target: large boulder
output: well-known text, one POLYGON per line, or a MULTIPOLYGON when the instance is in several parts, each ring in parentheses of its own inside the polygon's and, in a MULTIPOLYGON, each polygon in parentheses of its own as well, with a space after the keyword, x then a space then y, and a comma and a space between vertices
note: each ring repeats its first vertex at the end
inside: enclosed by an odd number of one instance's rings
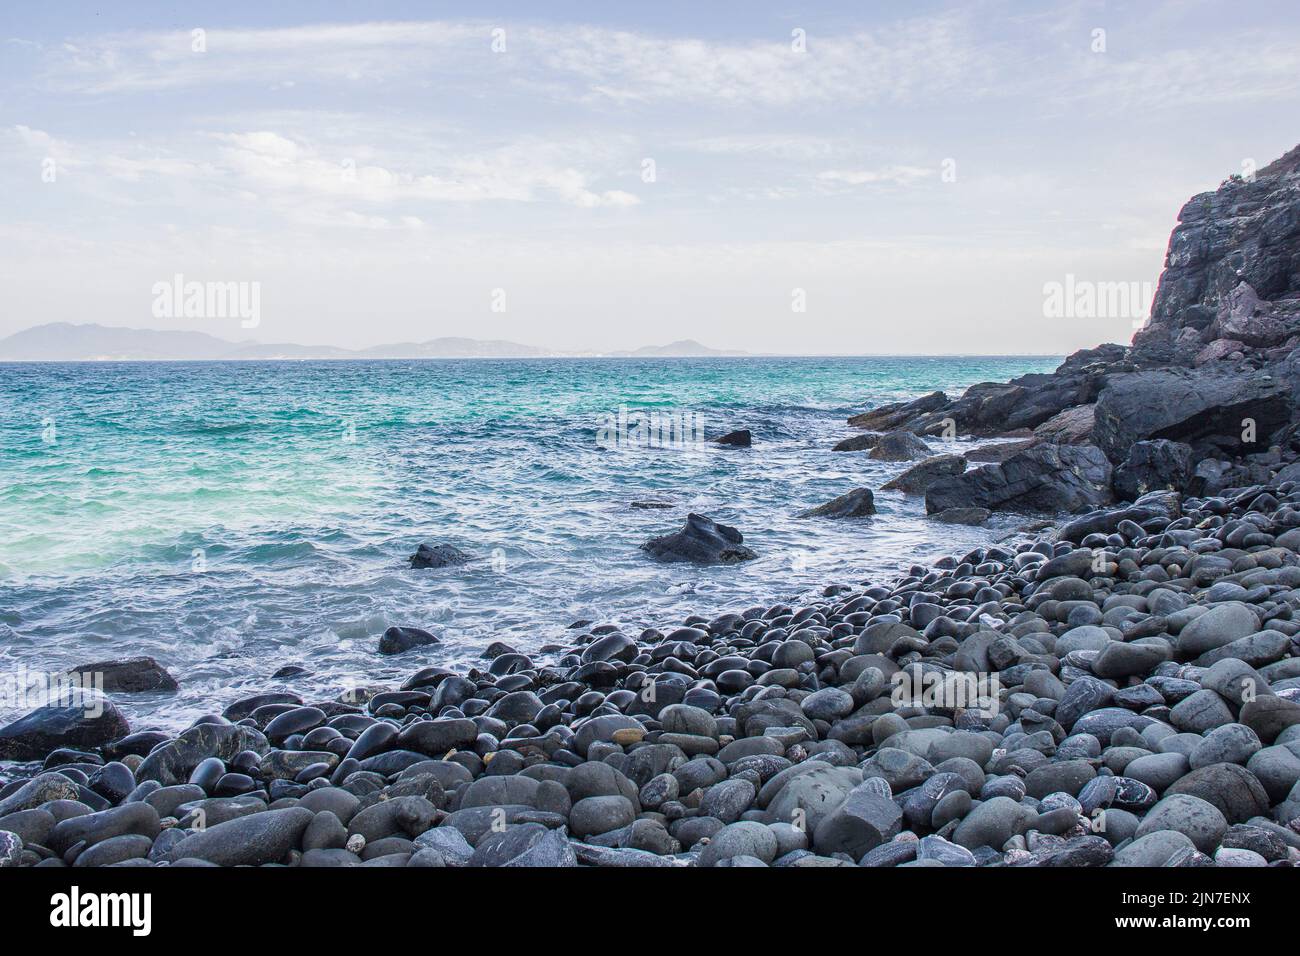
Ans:
POLYGON ((831 449, 835 452, 847 452, 869 450, 879 442, 881 436, 874 433, 864 433, 859 435, 855 435, 840 441, 831 449))
POLYGON ((966 459, 962 455, 946 454, 928 458, 911 467, 882 486, 882 490, 898 490, 908 494, 924 494, 930 485, 941 478, 952 477, 963 473, 967 466, 966 459))
POLYGON ((689 513, 681 531, 652 539, 640 547, 659 562, 689 562, 699 564, 731 564, 754 559, 758 556, 749 548, 743 545, 743 535, 736 528, 718 523, 703 515, 689 513))
POLYGON ((1111 466, 1099 449, 1090 444, 1066 445, 1043 443, 1027 449, 999 464, 990 465, 937 481, 926 490, 925 499, 927 513, 934 514, 954 508, 974 507, 1004 511, 1059 513, 1100 507, 1110 502, 1111 466))
POLYGON ((428 631, 414 626, 398 626, 394 625, 387 628, 381 637, 378 646, 379 653, 386 655, 394 655, 403 653, 416 647, 440 643, 440 639, 428 631))
POLYGON ((912 401, 887 404, 872 410, 849 418, 848 423, 856 427, 880 431, 888 431, 902 427, 905 422, 942 408, 948 404, 947 396, 942 391, 935 391, 912 401))
POLYGON ((55 703, 37 708, 21 718, 0 729, 0 760, 35 760, 44 758, 52 751, 63 748, 82 750, 97 748, 130 733, 129 724, 117 707, 104 695, 92 690, 77 690, 61 697, 55 703))
POLYGON ((1185 491, 1192 477, 1192 448, 1187 444, 1166 439, 1136 441, 1130 448, 1127 458, 1115 467, 1111 484, 1118 498, 1126 500, 1136 499, 1150 491, 1159 490, 1185 491))
POLYGON ((926 443, 911 432, 899 430, 882 435, 877 443, 871 449, 869 457, 876 460, 891 461, 906 461, 929 457, 931 451, 926 443))
POLYGON ((269 744, 265 736, 255 728, 238 724, 201 723, 188 729, 178 737, 153 749, 136 770, 136 779, 141 782, 153 779, 165 787, 186 783, 194 769, 204 760, 213 756, 227 762, 242 751, 251 750, 260 755, 268 753, 269 744))
POLYGON ((848 518, 868 516, 876 513, 873 492, 867 488, 858 488, 835 498, 824 504, 800 513, 798 517, 804 518, 810 517, 848 518))
POLYGON ((138 693, 151 691, 172 692, 178 690, 178 683, 168 671, 152 657, 139 656, 128 658, 96 662, 75 667, 69 673, 82 682, 82 686, 91 686, 106 692, 138 693))
POLYGON ((1112 375, 1098 397, 1095 415, 1094 440, 1112 462, 1125 462, 1135 442, 1160 438, 1181 441, 1195 446, 1202 441, 1226 453, 1243 454, 1266 451, 1268 435, 1290 419, 1291 401, 1284 383, 1266 372, 1238 372, 1234 370, 1213 370, 1208 366, 1196 371, 1180 368, 1158 369, 1112 375), (1254 443, 1242 440, 1253 432, 1254 443))
POLYGON ((1040 440, 1065 444, 1077 444, 1090 441, 1094 427, 1095 405, 1087 404, 1066 408, 1034 428, 1034 435, 1040 440))

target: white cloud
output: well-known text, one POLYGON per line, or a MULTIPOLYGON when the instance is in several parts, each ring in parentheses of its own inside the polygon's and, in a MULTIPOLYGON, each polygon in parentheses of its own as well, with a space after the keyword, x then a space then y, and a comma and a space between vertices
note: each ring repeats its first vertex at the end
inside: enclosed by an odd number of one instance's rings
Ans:
POLYGON ((539 80, 583 98, 631 102, 674 101, 769 105, 905 100, 917 94, 957 88, 973 92, 994 67, 993 49, 974 40, 966 16, 944 16, 901 21, 879 31, 809 36, 805 53, 793 50, 788 36, 725 42, 637 33, 590 26, 557 27, 526 24, 507 28, 507 53, 492 53, 491 34, 496 25, 486 21, 369 23, 248 30, 208 30, 204 52, 194 52, 190 32, 130 32, 78 39, 52 52, 44 79, 56 89, 98 94, 222 85, 277 84, 331 81, 372 84, 408 79, 440 82, 467 75, 481 86, 498 74, 534 86, 539 80))
POLYGON ((434 171, 413 171, 354 159, 355 155, 377 156, 375 147, 358 145, 354 151, 335 143, 328 154, 311 143, 267 130, 210 133, 196 138, 175 138, 166 149, 159 144, 122 141, 73 143, 53 137, 45 131, 17 125, 10 132, 13 139, 36 160, 47 155, 56 159, 61 170, 81 173, 76 181, 103 197, 110 181, 135 184, 151 178, 181 189, 201 182, 215 190, 208 198, 219 201, 231 192, 242 198, 261 197, 284 212, 314 223, 330 217, 329 205, 337 205, 337 222, 373 228, 388 225, 388 219, 352 210, 353 204, 394 206, 399 220, 413 216, 404 208, 412 204, 477 202, 489 200, 526 203, 554 201, 587 209, 636 206, 641 200, 628 190, 595 188, 592 174, 565 162, 574 147, 529 138, 491 149, 428 150, 424 157, 434 171), (216 141, 215 152, 206 146, 204 140, 216 141))
POLYGON ((832 184, 854 186, 881 184, 905 185, 922 180, 936 178, 938 174, 937 169, 916 166, 896 165, 879 169, 839 170, 827 170, 818 174, 819 181, 832 184))

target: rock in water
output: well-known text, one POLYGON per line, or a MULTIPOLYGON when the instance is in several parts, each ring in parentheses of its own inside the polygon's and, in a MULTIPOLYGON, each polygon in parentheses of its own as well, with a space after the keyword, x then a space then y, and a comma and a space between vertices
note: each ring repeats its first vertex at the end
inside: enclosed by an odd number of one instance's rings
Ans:
POLYGON ((883 435, 871 450, 869 458, 886 461, 906 461, 930 457, 930 450, 927 444, 914 434, 907 431, 894 431, 883 435))
POLYGON ((933 412, 948 404, 947 396, 941 391, 936 391, 910 402, 887 404, 872 410, 849 418, 847 423, 860 428, 883 431, 897 429, 904 423, 918 416, 933 412))
POLYGON ((443 543, 434 545, 420 544, 415 554, 409 556, 410 565, 412 569, 441 568, 465 564, 472 560, 471 556, 452 545, 443 543))
POLYGON ((379 643, 379 653, 387 655, 401 654, 415 647, 441 643, 439 639, 431 633, 420 628, 405 626, 389 626, 381 637, 379 643))
POLYGON ((845 518, 869 516, 876 513, 873 492, 867 488, 858 488, 837 497, 829 502, 798 514, 799 518, 816 517, 845 518))
POLYGON ((987 521, 991 514, 988 509, 977 507, 952 507, 930 515, 932 519, 943 523, 971 525, 980 525, 987 521))
POLYGON ((18 720, 0 729, 0 760, 34 760, 43 758, 55 749, 66 748, 80 750, 99 747, 130 733, 129 723, 110 699, 95 691, 80 690, 64 697, 58 703, 37 708, 18 720))
POLYGON ((141 656, 117 660, 111 660, 81 665, 73 669, 68 673, 78 675, 80 679, 107 692, 133 693, 155 691, 177 691, 179 684, 153 657, 141 656))
POLYGON ((882 486, 882 490, 899 490, 907 494, 923 494, 930 485, 941 478, 952 477, 963 473, 967 466, 966 459, 962 455, 946 454, 928 458, 913 466, 882 486))
POLYGON ((690 512, 681 531, 653 539, 642 545, 642 549, 660 562, 688 562, 700 564, 729 564, 755 559, 757 554, 742 544, 743 536, 736 528, 718 523, 703 515, 690 512))
POLYGON ((1062 445, 1044 443, 1033 446, 999 464, 985 466, 953 477, 941 479, 930 485, 925 494, 926 511, 932 515, 949 509, 976 507, 997 510, 1028 512, 1071 512, 1103 506, 1111 500, 1110 486, 1111 466, 1098 448, 1090 444, 1062 445))
POLYGON ((748 428, 731 432, 717 438, 711 440, 713 443, 725 446, 738 447, 751 447, 752 441, 752 436, 748 428))
POLYGON ((879 441, 881 436, 872 433, 860 434, 842 440, 833 447, 831 451, 840 452, 871 450, 879 441))

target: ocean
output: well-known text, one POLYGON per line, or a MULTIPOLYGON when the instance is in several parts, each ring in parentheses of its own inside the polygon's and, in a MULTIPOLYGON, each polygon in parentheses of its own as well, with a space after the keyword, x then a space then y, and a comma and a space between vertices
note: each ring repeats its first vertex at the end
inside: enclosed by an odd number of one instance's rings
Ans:
MULTIPOLYGON (((577 619, 616 624, 631 632, 820 591, 828 583, 891 579, 912 564, 988 543, 1018 523, 1005 516, 979 528, 928 523, 921 499, 877 491, 875 518, 850 520, 798 519, 796 514, 858 486, 877 488, 907 465, 872 461, 865 452, 831 453, 835 441, 854 433, 844 419, 877 404, 1055 368, 1060 359, 1015 357, 588 359, 332 362, 0 364, 0 673, 43 673, 110 658, 153 655, 181 682, 179 693, 115 696, 135 729, 175 730, 245 694, 283 688, 309 699, 400 680, 427 663, 469 669, 493 640, 527 651, 562 640, 577 619), (689 510, 738 527, 760 558, 743 565, 713 568, 655 564, 638 548, 646 539, 678 529, 689 510), (392 623, 429 628, 443 643, 390 658, 377 654, 378 636, 392 623), (443 570, 410 570, 406 559, 421 542, 451 542, 479 560, 443 570), (726 449, 689 440, 742 428, 753 431, 752 449, 726 449), (658 444, 622 427, 652 413, 675 428, 658 444), (287 664, 305 673, 272 679, 287 664), (668 503, 668 508, 633 508, 637 501, 668 503)), ((0 699, 0 722, 23 713, 0 699)))

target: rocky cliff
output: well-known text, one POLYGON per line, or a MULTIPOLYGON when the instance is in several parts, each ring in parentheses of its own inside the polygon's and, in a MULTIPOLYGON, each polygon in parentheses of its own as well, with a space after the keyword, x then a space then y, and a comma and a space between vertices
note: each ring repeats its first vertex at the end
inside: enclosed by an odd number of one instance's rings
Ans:
POLYGON ((1300 145, 1247 180, 1236 176, 1185 204, 1171 238, 1150 318, 1128 346, 1108 344, 1074 353, 1052 374, 1030 374, 1005 383, 978 383, 954 400, 938 392, 850 417, 851 426, 879 431, 902 429, 934 437, 1016 435, 1029 441, 1007 460, 943 480, 927 492, 927 508, 934 513, 964 501, 987 507, 1032 511, 1071 510, 1130 499, 1151 490, 1171 490, 1205 496, 1274 481, 1280 470, 1289 469, 1284 479, 1300 477, 1297 406, 1300 401, 1300 145), (1076 489, 1056 497, 1049 492, 1064 469, 1077 471, 1073 460, 1085 465, 1095 490, 1082 501, 1076 489), (1046 489, 1021 500, 989 500, 989 487, 1020 487, 1039 478, 1046 489), (1108 488, 1095 479, 1108 471, 1108 488))

